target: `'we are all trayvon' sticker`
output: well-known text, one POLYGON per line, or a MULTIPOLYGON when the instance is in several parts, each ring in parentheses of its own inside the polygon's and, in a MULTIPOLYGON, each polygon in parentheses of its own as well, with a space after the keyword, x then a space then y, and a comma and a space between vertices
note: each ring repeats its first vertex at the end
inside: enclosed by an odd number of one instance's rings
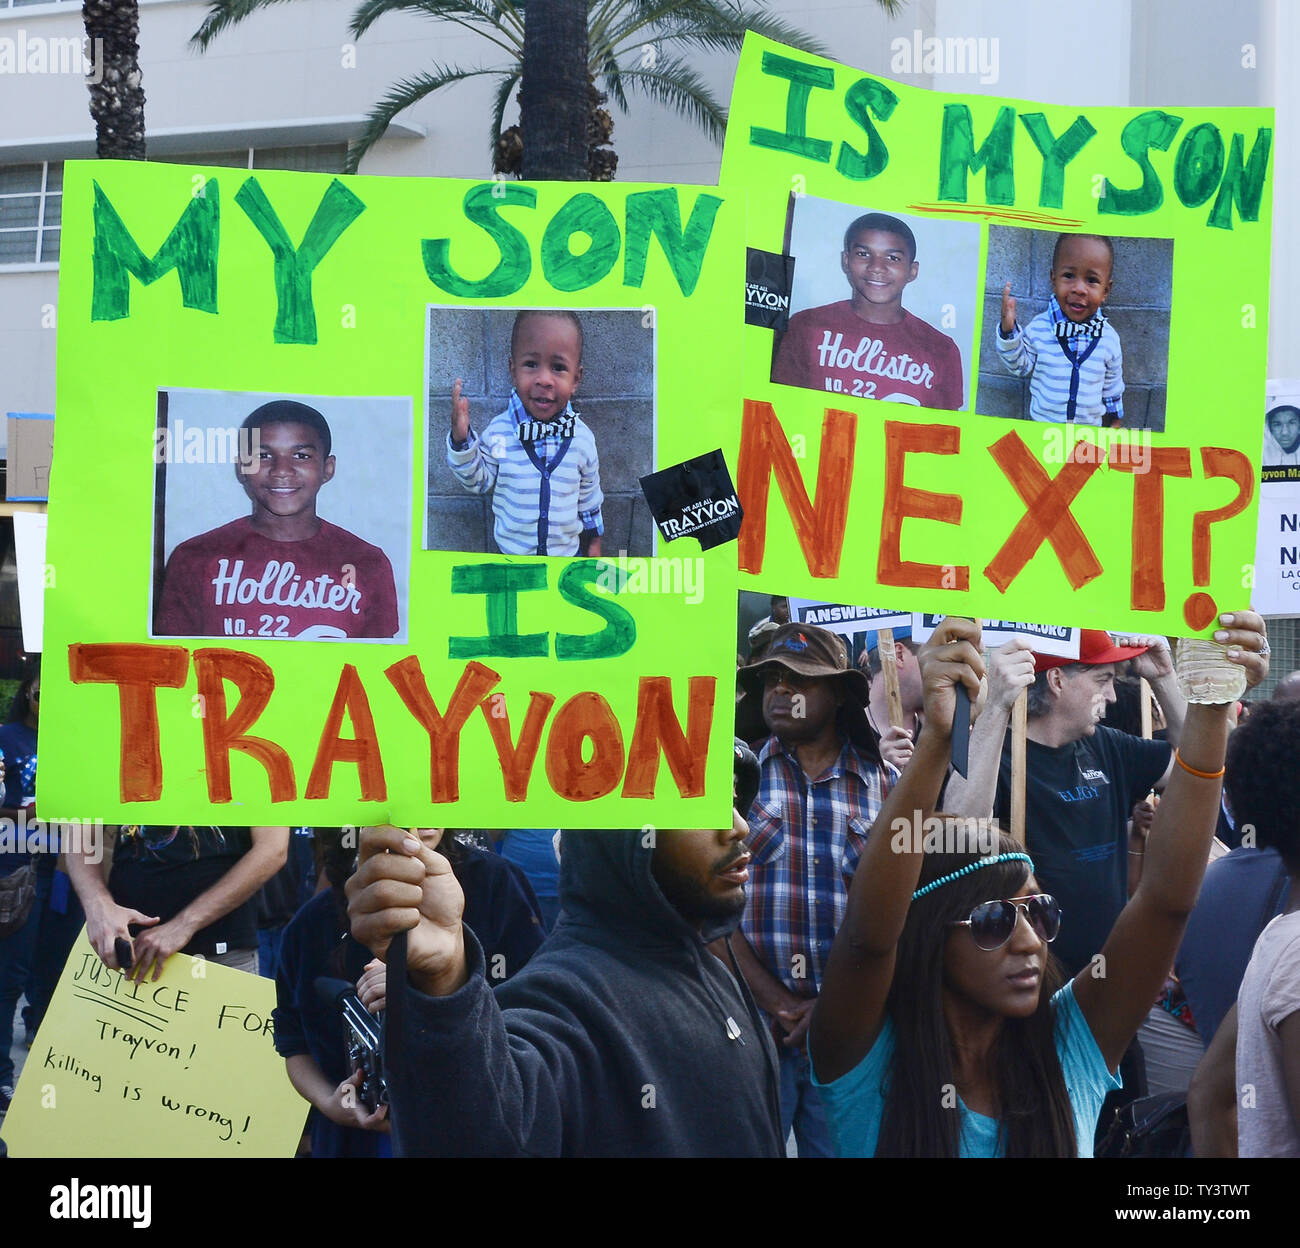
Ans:
POLYGON ((716 450, 640 478, 640 483, 656 523, 666 542, 684 536, 695 536, 703 551, 738 538, 743 514, 722 450, 716 450))

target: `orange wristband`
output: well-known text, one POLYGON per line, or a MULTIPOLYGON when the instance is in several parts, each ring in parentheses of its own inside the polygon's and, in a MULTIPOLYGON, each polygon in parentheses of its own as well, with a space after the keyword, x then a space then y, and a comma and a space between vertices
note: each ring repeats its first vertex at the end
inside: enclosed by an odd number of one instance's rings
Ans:
POLYGON ((1221 766, 1216 772, 1207 772, 1198 770, 1188 765, 1181 757, 1176 749, 1174 753, 1175 760, 1182 769, 1193 776, 1204 779, 1217 779, 1224 776, 1226 768, 1221 766))

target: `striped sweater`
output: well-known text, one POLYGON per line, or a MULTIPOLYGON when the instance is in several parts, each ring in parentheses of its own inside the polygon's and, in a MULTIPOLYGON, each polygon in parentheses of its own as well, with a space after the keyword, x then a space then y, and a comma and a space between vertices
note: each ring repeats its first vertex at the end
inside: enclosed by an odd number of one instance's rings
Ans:
POLYGON ((572 418, 572 434, 564 437, 546 436, 530 442, 520 438, 522 424, 526 433, 532 423, 517 395, 512 392, 507 409, 491 420, 480 438, 471 429, 467 445, 458 449, 447 435, 447 464, 466 490, 479 494, 493 493, 494 536, 501 553, 520 555, 577 555, 580 535, 585 530, 603 533, 598 455, 593 432, 570 407, 554 423, 558 428, 572 418))
POLYGON ((1056 325, 1067 321, 1053 296, 1047 310, 1035 317, 1023 331, 1017 323, 1011 337, 1003 337, 1000 325, 995 338, 998 355, 1009 371, 1018 376, 1030 378, 1030 413, 1033 420, 1057 423, 1073 420, 1076 424, 1101 425, 1104 416, 1123 417, 1122 350, 1118 334, 1101 313, 1096 314, 1103 327, 1100 337, 1088 336, 1058 337, 1056 325))

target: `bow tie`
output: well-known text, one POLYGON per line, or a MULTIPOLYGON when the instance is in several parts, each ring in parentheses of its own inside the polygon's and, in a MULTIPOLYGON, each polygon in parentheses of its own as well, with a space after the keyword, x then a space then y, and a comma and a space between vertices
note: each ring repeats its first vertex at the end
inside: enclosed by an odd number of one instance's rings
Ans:
POLYGON ((1063 319, 1057 322, 1054 327, 1056 336, 1061 339, 1067 339, 1077 337, 1101 337, 1107 320, 1099 311, 1086 320, 1079 322, 1074 322, 1067 319, 1063 319))
POLYGON ((517 427, 517 434, 521 443, 529 443, 548 438, 565 439, 573 436, 575 417, 568 414, 550 422, 532 421, 523 421, 517 427))

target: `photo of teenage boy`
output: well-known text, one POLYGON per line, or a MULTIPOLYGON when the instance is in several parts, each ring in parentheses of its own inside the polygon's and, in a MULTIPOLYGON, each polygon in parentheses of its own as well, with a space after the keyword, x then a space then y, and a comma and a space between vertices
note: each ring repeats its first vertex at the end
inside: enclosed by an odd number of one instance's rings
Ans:
POLYGON ((771 380, 776 383, 944 410, 961 409, 964 389, 961 352, 953 339, 903 308, 904 293, 920 272, 915 234, 908 224, 897 217, 872 211, 853 220, 844 235, 840 266, 850 288, 850 298, 795 313, 774 357, 771 380))
POLYGON ((1266 416, 1266 427, 1262 462, 1264 467, 1280 467, 1300 464, 1300 409, 1287 403, 1270 408, 1266 416))
POLYGON ((488 422, 480 437, 471 427, 469 400, 462 395, 462 379, 453 382, 446 462, 459 481, 471 493, 492 495, 495 540, 501 553, 521 555, 599 555, 604 528, 598 456, 594 434, 569 403, 583 377, 584 328, 576 313, 564 310, 523 310, 514 318, 508 367, 513 388, 506 409, 488 422))
POLYGON ((391 639, 399 632, 399 615, 392 567, 383 550, 317 515, 317 495, 337 471, 330 428, 320 411, 300 401, 281 399, 262 404, 242 421, 236 476, 252 507, 249 514, 178 544, 166 562, 155 622, 154 635, 190 637, 260 636, 306 640, 391 639))
POLYGON ((1106 236, 1062 234, 1056 240, 1049 276, 1052 294, 1046 310, 1033 318, 1023 331, 1016 322, 1016 303, 1009 280, 1003 287, 997 351, 1006 369, 1017 376, 1030 378, 1031 418, 1041 422, 1115 425, 1123 422, 1123 360, 1119 336, 1101 309, 1113 286, 1114 246, 1106 236))

